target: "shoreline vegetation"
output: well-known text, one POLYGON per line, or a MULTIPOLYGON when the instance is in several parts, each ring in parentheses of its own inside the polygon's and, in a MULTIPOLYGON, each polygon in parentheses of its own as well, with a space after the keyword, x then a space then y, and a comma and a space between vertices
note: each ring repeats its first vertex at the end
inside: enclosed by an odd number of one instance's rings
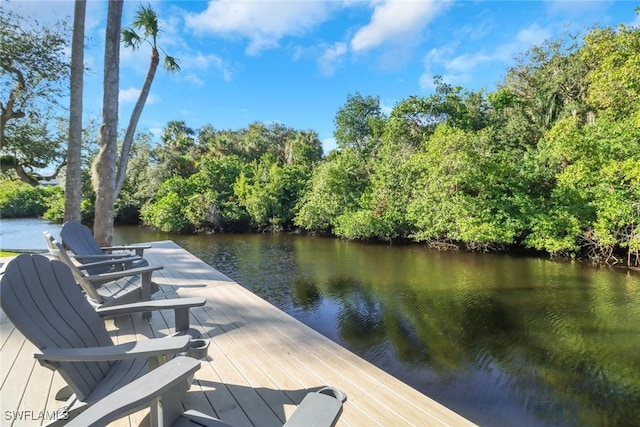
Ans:
POLYGON ((19 255, 21 253, 16 252, 0 250, 0 258, 11 257, 19 255))
MULTIPOLYGON (((150 134, 138 133, 132 148, 126 179, 116 203, 116 220, 120 223, 140 223, 166 232, 185 233, 288 231, 369 242, 416 243, 443 250, 545 254, 589 260, 606 265, 640 266, 640 43, 640 28, 621 25, 617 28, 593 28, 583 36, 569 34, 535 47, 517 57, 496 90, 490 93, 452 86, 436 75, 432 96, 415 95, 399 101, 387 115, 378 97, 351 93, 334 117, 337 149, 325 155, 316 131, 294 129, 280 123, 253 123, 239 130, 219 130, 208 124, 195 130, 182 121, 169 121, 157 145, 150 134)), ((44 188, 17 184, 9 172, 0 189, 0 213, 3 217, 44 215, 44 219, 61 221, 64 210, 63 185, 44 188)), ((86 146, 82 210, 83 222, 91 224, 96 203, 88 165, 97 151, 95 144, 86 146)), ((96 141, 97 129, 88 127, 86 141, 96 141)))

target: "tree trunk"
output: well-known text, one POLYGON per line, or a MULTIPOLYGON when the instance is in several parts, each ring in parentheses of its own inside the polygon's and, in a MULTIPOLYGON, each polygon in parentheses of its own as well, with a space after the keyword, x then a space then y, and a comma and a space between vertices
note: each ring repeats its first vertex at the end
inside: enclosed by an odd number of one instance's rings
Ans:
POLYGON ((130 120, 127 127, 119 160, 117 173, 116 188, 115 192, 117 197, 121 190, 125 180, 129 157, 129 155, 137 125, 150 91, 151 86, 156 72, 159 61, 159 54, 157 49, 153 46, 150 65, 142 88, 134 108, 131 114, 130 120))
POLYGON ((93 181, 96 194, 94 229, 94 237, 100 245, 110 245, 112 240, 115 198, 115 178, 117 154, 118 120, 119 69, 120 34, 123 0, 109 0, 105 41, 102 124, 100 130, 100 149, 93 166, 93 181))
POLYGON ((84 63, 84 35, 86 4, 86 0, 75 0, 74 13, 72 47, 71 70, 69 135, 66 162, 65 200, 64 221, 81 221, 82 184, 81 161, 82 138, 83 83, 84 63))

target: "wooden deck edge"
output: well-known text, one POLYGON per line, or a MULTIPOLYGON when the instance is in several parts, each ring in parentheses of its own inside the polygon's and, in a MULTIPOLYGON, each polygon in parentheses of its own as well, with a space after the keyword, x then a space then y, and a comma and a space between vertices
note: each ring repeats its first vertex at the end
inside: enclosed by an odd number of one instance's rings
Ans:
MULTIPOLYGON (((380 425, 385 426, 463 426, 475 424, 387 373, 264 300, 170 240, 149 242, 153 247, 144 252, 150 263, 165 267, 153 276, 163 293, 157 297, 176 297, 203 296, 207 301, 205 306, 192 310, 192 325, 211 341, 208 357, 204 359, 184 402, 186 408, 199 410, 238 426, 276 427, 289 419, 307 391, 329 384, 347 393, 348 399, 336 426, 380 425)), ((13 326, 4 313, 0 313, 0 348, 2 365, 0 369, 0 407, 2 414, 16 414, 26 419, 5 420, 7 426, 41 425, 46 419, 27 419, 35 414, 49 414, 63 405, 52 398, 62 383, 61 377, 36 363, 32 354, 35 349, 13 326)), ((170 335, 173 324, 173 313, 164 311, 145 321, 138 315, 120 317, 105 321, 114 343, 170 335)), ((139 425, 148 411, 140 411, 109 425, 113 427, 139 425)), ((0 258, 0 264, 8 262, 11 258, 0 258)))

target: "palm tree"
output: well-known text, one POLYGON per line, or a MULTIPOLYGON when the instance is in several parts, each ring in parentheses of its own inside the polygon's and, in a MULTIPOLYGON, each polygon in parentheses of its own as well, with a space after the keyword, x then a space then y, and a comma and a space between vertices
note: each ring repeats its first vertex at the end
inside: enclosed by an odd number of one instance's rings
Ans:
POLYGON ((65 198, 64 221, 81 221, 81 216, 82 183, 81 166, 82 127, 83 89, 84 57, 84 35, 86 4, 86 0, 75 0, 74 12, 71 68, 70 107, 69 130, 66 163, 65 198))
POLYGON ((123 0, 109 0, 108 6, 105 39, 102 124, 100 130, 100 148, 93 166, 93 181, 96 194, 94 226, 94 236, 100 245, 110 245, 113 237, 113 229, 114 209, 116 196, 115 187, 116 182, 115 177, 117 158, 118 110, 119 80, 119 55, 120 35, 123 0))
MULTIPOLYGON (((149 6, 145 7, 141 6, 131 27, 122 30, 122 41, 124 45, 135 50, 139 48, 146 41, 151 47, 151 57, 149 66, 145 80, 137 101, 131 115, 124 139, 118 167, 116 183, 116 195, 119 193, 124 183, 129 155, 136 127, 149 94, 150 90, 159 62, 160 56, 157 44, 157 38, 159 34, 158 17, 155 11, 149 6), (142 31, 141 35, 135 31, 142 31)), ((175 58, 168 55, 163 50, 164 56, 164 65, 165 69, 173 73, 180 71, 179 61, 175 58)))

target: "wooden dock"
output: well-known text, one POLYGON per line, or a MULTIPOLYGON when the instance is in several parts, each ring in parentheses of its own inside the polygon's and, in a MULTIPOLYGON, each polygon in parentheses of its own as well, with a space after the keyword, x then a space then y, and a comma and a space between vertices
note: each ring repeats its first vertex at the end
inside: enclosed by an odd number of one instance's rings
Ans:
MULTIPOLYGON (((207 358, 202 360, 202 365, 184 402, 185 407, 210 414, 237 426, 281 426, 291 415, 307 391, 330 385, 343 390, 349 396, 337 426, 464 426, 472 423, 313 330, 244 288, 171 241, 152 242, 153 248, 144 254, 152 265, 163 265, 164 269, 154 273, 154 280, 160 284, 162 292, 159 296, 167 298, 197 296, 207 298, 205 306, 192 311, 192 325, 211 341, 207 358)), ((63 403, 54 400, 53 395, 64 383, 59 375, 39 365, 33 357, 34 348, 2 313, 0 321, 0 426, 26 426, 41 425, 63 403)), ((107 327, 116 343, 167 335, 173 322, 172 313, 153 313, 150 322, 143 321, 140 315, 118 317, 107 321, 107 327)), ((138 426, 143 419, 145 410, 113 423, 114 426, 138 426)))

